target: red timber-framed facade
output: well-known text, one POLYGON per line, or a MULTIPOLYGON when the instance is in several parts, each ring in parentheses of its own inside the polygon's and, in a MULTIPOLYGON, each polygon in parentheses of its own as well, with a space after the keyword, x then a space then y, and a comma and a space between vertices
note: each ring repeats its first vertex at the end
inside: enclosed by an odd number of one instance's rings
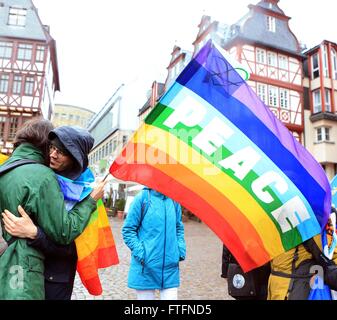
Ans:
POLYGON ((250 43, 241 44, 239 43, 228 51, 232 54, 235 51, 239 52, 241 59, 238 59, 249 71, 251 75, 248 83, 254 90, 260 98, 270 109, 278 119, 282 121, 298 140, 301 142, 304 129, 304 117, 302 77, 303 77, 302 58, 291 53, 270 47, 257 43, 250 43))
MULTIPOLYGON (((233 25, 229 25, 214 21, 208 16, 203 16, 198 26, 199 30, 193 44, 194 48, 192 56, 194 56, 207 41, 211 39, 227 51, 230 55, 244 66, 250 73, 249 84, 261 99, 270 109, 287 127, 300 142, 304 144, 304 116, 303 63, 305 56, 301 54, 301 47, 296 37, 290 29, 289 24, 290 17, 286 16, 278 5, 279 0, 261 0, 255 5, 248 5, 249 12, 233 25)), ((182 69, 191 60, 191 55, 185 53, 179 47, 175 46, 171 55, 171 60, 168 67, 168 74, 165 84, 165 92, 182 69)), ((146 111, 142 108, 139 116, 143 119, 142 111, 146 111)))
POLYGON ((143 107, 139 109, 139 115, 138 113, 139 123, 143 122, 146 117, 154 107, 164 92, 165 90, 165 85, 156 81, 153 81, 151 88, 148 93, 148 98, 146 102, 143 106, 143 107))
POLYGON ((21 0, 19 6, 17 1, 7 0, 2 2, 3 6, 0 9, 0 127, 0 153, 9 154, 13 151, 13 142, 16 132, 26 121, 36 117, 42 117, 46 119, 50 119, 54 104, 53 100, 55 91, 59 90, 59 83, 56 48, 55 40, 50 36, 48 27, 42 24, 32 1, 28 0, 21 0))
MULTIPOLYGON (((279 7, 279 0, 261 0, 255 5, 248 5, 249 12, 233 25, 227 25, 213 20, 208 16, 203 16, 198 26, 198 33, 193 43, 194 48, 192 56, 195 56, 202 46, 210 39, 218 44, 251 73, 248 83, 261 99, 277 117, 323 166, 329 179, 337 175, 337 44, 326 40, 310 50, 305 51, 289 27, 289 18, 279 7)), ((168 75, 165 84, 165 92, 177 75, 178 63, 188 64, 190 57, 181 55, 182 50, 178 47, 174 47, 171 60, 167 69, 168 75)), ((142 113, 145 109, 140 109, 140 117, 142 113)))
POLYGON ((167 68, 167 76, 164 84, 156 81, 153 82, 148 94, 148 98, 146 102, 143 107, 139 109, 139 113, 138 115, 140 124, 154 107, 163 94, 167 91, 174 82, 180 73, 184 68, 190 61, 192 56, 192 53, 181 49, 180 47, 175 45, 171 54, 171 60, 167 68))
POLYGON ((261 99, 270 109, 278 119, 282 121, 298 140, 303 143, 304 123, 303 68, 304 57, 301 53, 301 48, 297 39, 290 29, 289 24, 290 19, 278 6, 279 0, 263 0, 254 5, 248 5, 249 12, 233 25, 224 25, 211 20, 208 16, 202 17, 197 38, 193 43, 195 47, 194 55, 198 52, 199 48, 211 38, 227 51, 230 55, 244 66, 251 73, 248 83, 261 99))

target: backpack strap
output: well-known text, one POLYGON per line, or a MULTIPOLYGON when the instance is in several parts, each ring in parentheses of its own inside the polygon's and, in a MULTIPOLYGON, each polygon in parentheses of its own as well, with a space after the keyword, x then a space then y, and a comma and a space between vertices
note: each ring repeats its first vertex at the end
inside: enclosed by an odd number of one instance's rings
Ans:
POLYGON ((40 163, 34 160, 26 159, 22 159, 13 162, 9 164, 6 164, 2 166, 0 166, 0 175, 4 174, 13 169, 22 165, 29 164, 31 164, 40 163))
POLYGON ((304 242, 303 243, 304 248, 312 255, 315 261, 324 268, 332 264, 334 264, 332 260, 328 259, 323 253, 322 251, 316 243, 312 237, 304 242))
POLYGON ((312 277, 313 274, 309 274, 299 275, 295 274, 296 268, 296 262, 297 262, 299 258, 298 253, 299 248, 300 247, 296 246, 294 252, 291 265, 291 272, 290 274, 280 271, 276 271, 272 269, 271 270, 271 274, 280 277, 292 279, 289 285, 288 290, 288 294, 292 291, 294 284, 294 279, 308 278, 312 277))
POLYGON ((295 249, 292 262, 291 269, 291 276, 292 276, 290 281, 287 293, 287 298, 293 289, 294 285, 294 280, 293 276, 295 275, 296 266, 296 262, 297 262, 299 258, 298 254, 299 248, 300 247, 296 246, 295 249))

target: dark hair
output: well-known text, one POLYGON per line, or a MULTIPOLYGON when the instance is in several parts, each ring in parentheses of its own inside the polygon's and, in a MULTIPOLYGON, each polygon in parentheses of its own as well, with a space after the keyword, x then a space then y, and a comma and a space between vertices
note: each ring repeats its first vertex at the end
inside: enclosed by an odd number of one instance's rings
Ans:
POLYGON ((49 146, 48 133, 55 128, 52 123, 48 120, 43 119, 39 118, 36 118, 26 122, 17 132, 15 136, 14 143, 14 148, 18 147, 21 143, 29 143, 33 145, 42 151, 45 158, 48 158, 48 150, 49 146))

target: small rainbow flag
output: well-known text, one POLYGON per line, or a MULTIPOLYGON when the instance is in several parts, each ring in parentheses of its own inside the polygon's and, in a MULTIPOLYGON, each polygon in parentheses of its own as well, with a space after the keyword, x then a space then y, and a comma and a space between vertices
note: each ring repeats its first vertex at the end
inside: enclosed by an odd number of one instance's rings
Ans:
POLYGON ((98 273, 98 268, 105 268, 119 263, 116 247, 109 223, 106 211, 102 200, 100 199, 97 203, 97 210, 92 214, 87 226, 79 237, 75 239, 76 248, 78 257, 77 270, 83 284, 91 295, 102 295, 102 288, 98 273))
POLYGON ((0 153, 0 164, 1 164, 7 160, 8 158, 9 157, 0 153))
POLYGON ((217 234, 239 262, 245 272, 264 264, 280 254, 294 247, 309 238, 320 233, 327 221, 331 206, 331 192, 328 180, 321 166, 261 101, 233 67, 227 61, 221 52, 210 40, 182 72, 173 85, 162 98, 111 166, 110 171, 116 178, 127 181, 134 181, 159 191, 175 200, 198 216, 203 221, 217 234))

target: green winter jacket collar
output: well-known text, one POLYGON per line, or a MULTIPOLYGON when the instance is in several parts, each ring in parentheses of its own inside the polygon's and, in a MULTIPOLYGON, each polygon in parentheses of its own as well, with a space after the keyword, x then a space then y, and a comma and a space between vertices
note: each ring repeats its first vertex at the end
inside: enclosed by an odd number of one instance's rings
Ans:
POLYGON ((31 144, 27 143, 22 143, 24 144, 19 145, 14 151, 12 155, 6 162, 7 163, 11 163, 18 160, 23 159, 27 159, 34 160, 42 164, 45 163, 44 158, 42 151, 41 151, 31 144))

